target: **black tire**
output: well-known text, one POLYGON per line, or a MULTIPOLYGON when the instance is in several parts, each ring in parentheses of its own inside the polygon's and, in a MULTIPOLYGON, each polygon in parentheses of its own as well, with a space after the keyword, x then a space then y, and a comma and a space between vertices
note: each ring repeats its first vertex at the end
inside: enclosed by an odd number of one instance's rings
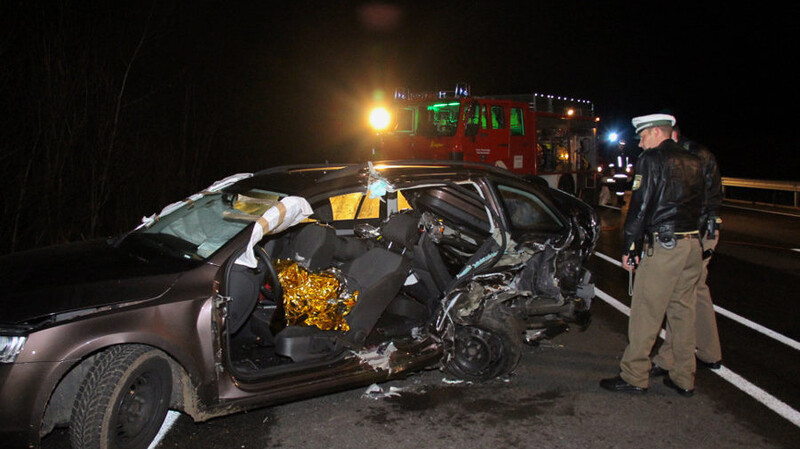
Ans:
POLYGON ((453 349, 445 365, 445 370, 451 374, 461 379, 482 382, 510 373, 515 369, 521 357, 522 337, 522 324, 518 319, 506 312, 489 312, 484 314, 479 325, 457 326, 455 332, 455 340, 453 349))
POLYGON ((122 345, 110 348, 99 355, 82 383, 72 410, 70 436, 72 448, 97 449, 134 449, 147 448, 159 430, 167 413, 172 389, 172 378, 169 363, 163 353, 150 347, 139 345, 122 345))

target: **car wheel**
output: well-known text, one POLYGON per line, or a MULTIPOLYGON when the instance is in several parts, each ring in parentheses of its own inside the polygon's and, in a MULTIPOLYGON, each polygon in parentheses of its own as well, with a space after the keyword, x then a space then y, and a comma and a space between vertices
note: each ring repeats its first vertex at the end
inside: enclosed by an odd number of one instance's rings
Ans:
POLYGON ((111 348, 99 355, 80 387, 72 412, 70 438, 73 447, 100 449, 131 449, 146 448, 159 431, 167 412, 172 388, 171 370, 164 353, 146 346, 138 345, 124 345, 111 348))
POLYGON ((445 367, 448 372, 464 380, 477 381, 486 381, 511 372, 517 365, 520 359, 522 342, 521 333, 521 323, 513 316, 502 318, 485 314, 479 325, 458 326, 455 331, 455 339, 453 348, 445 367))

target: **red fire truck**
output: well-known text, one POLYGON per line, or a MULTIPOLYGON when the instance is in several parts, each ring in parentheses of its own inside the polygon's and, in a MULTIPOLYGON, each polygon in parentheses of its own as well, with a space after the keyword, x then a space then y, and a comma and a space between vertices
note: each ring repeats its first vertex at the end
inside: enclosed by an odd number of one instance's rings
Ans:
POLYGON ((475 161, 501 166, 522 175, 537 175, 553 186, 594 203, 597 197, 597 121, 593 105, 590 101, 538 94, 512 95, 471 96, 467 85, 458 84, 454 91, 443 91, 432 93, 412 93, 405 89, 398 89, 395 93, 393 105, 387 109, 374 111, 371 120, 376 132, 372 157, 383 159, 439 159, 475 161))

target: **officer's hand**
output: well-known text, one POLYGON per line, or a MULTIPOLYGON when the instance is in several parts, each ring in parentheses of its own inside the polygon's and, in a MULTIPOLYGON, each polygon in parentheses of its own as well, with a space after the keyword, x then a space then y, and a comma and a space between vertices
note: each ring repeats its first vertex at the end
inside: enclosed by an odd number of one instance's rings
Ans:
POLYGON ((635 271, 636 267, 639 262, 638 256, 622 255, 622 266, 625 270, 630 271, 635 271))

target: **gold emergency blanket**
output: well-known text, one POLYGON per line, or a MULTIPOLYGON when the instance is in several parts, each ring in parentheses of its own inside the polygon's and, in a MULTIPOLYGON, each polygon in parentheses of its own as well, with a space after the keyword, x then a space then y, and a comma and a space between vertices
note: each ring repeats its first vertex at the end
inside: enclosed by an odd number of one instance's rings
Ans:
POLYGON ((283 299, 287 325, 312 325, 324 330, 335 330, 348 331, 350 326, 346 323, 345 318, 357 300, 358 292, 349 293, 333 269, 315 273, 309 271, 292 260, 277 260, 276 269, 283 291, 283 299))

